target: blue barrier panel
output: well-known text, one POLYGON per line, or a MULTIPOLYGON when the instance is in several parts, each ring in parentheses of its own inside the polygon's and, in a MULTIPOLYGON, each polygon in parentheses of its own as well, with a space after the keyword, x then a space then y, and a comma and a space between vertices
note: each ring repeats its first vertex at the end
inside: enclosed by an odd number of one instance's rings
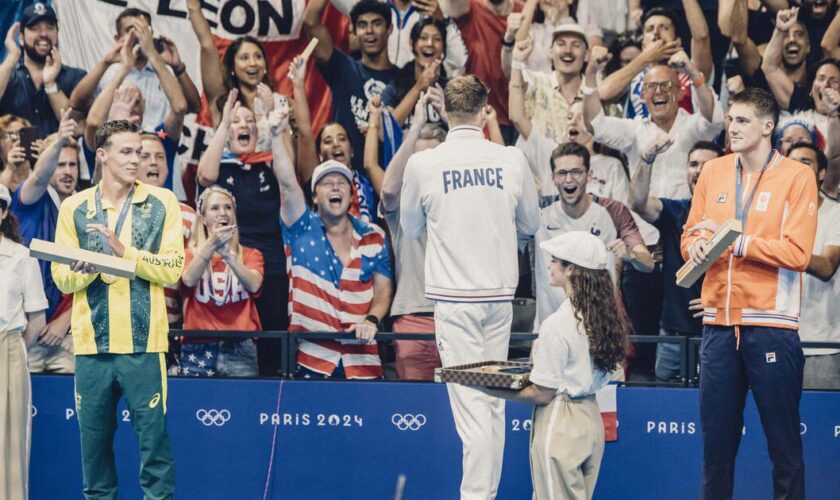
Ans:
MULTIPOLYGON (((460 444, 453 423, 444 386, 416 383, 287 381, 267 380, 214 380, 170 379, 169 428, 175 454, 177 473, 176 498, 247 499, 271 499, 391 499, 398 474, 408 475, 405 499, 456 499, 460 477, 460 444), (274 442, 273 474, 266 480, 274 442)), ((698 497, 701 454, 697 391, 692 389, 618 388, 619 442, 608 443, 596 493, 596 499, 681 499, 698 497)), ((77 421, 74 416, 72 378, 59 376, 33 376, 34 403, 31 499, 82 498, 77 421)), ((840 460, 840 393, 808 393, 804 395, 801 406, 807 467, 806 479, 809 498, 835 498, 840 485, 836 467, 840 460)), ((754 404, 749 399, 736 479, 736 498, 771 498, 770 465, 754 404)), ((527 450, 531 408, 518 404, 508 404, 507 444, 499 499, 530 499, 530 480, 527 450)), ((120 498, 142 498, 138 483, 138 452, 127 414, 120 405, 120 423, 115 442, 121 488, 120 498)))

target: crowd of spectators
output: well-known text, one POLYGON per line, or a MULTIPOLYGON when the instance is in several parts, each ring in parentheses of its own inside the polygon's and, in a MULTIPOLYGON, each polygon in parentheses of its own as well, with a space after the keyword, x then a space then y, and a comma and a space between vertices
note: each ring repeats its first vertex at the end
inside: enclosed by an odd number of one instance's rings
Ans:
MULTIPOLYGON (((524 151, 539 192, 542 223, 533 240, 521 239, 516 316, 532 332, 565 298, 548 284, 547 257, 537 244, 567 231, 587 230, 608 245, 611 276, 619 287, 628 318, 637 334, 698 336, 701 332, 700 283, 688 289, 676 286, 674 274, 684 262, 678 244, 704 162, 728 153, 728 98, 752 86, 770 91, 783 111, 776 129, 775 147, 783 154, 811 166, 821 190, 817 239, 803 284, 800 338, 804 341, 840 341, 840 284, 834 275, 840 261, 840 12, 836 0, 526 0, 308 0, 299 37, 319 40, 310 57, 288 53, 288 82, 272 81, 268 62, 277 58, 257 39, 246 35, 219 46, 200 0, 186 0, 186 11, 199 47, 200 85, 196 87, 171 33, 156 33, 150 13, 127 7, 114 20, 114 44, 91 69, 64 65, 57 37, 63 22, 49 4, 31 3, 7 32, 0 74, 0 182, 11 194, 0 205, 25 246, 34 238, 53 240, 61 201, 100 178, 92 145, 97 127, 110 120, 130 120, 144 131, 138 166, 139 181, 172 189, 174 176, 183 176, 188 194, 181 203, 186 260, 181 283, 166 290, 169 322, 176 330, 255 331, 254 339, 184 338, 173 346, 171 372, 186 376, 272 376, 280 369, 280 340, 259 338, 259 331, 348 331, 347 339, 301 341, 296 360, 303 377, 379 378, 393 359, 397 379, 429 379, 440 362, 434 341, 400 341, 377 347, 376 332, 434 333, 433 303, 423 295, 425 234, 415 239, 400 229, 400 195, 407 158, 447 140, 445 89, 452 76, 474 74, 490 89, 486 137, 524 151), (176 159, 185 118, 189 114, 216 131, 190 175, 176 159), (311 71, 322 76, 330 92, 316 92, 306 82, 311 71), (331 120, 316 125, 315 112, 326 103, 332 106, 331 120)), ((28 359, 32 372, 73 372, 70 300, 56 289, 47 262, 38 262, 48 307, 28 359)), ((629 346, 628 376, 667 382, 679 378, 679 355, 672 344, 629 346)), ((840 388, 840 348, 806 350, 806 387, 840 388)))

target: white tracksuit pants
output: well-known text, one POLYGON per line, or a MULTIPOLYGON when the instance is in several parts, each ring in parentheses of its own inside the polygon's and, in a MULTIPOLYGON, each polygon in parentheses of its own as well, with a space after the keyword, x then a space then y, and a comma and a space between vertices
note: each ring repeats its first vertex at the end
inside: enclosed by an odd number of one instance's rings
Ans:
MULTIPOLYGON (((501 475, 505 435, 505 400, 489 396, 474 389, 456 384, 448 384, 447 388, 457 431, 463 443, 463 473, 460 491, 462 500, 486 500, 495 498, 501 475)), ((437 344, 443 367, 483 361, 507 359, 512 317, 512 306, 510 302, 485 303, 463 303, 435 302, 435 323, 437 344)))

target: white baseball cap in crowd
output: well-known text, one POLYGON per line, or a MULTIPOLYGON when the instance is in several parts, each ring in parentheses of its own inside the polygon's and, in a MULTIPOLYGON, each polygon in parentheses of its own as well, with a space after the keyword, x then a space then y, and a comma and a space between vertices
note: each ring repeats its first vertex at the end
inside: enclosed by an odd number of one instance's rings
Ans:
POLYGON ((0 200, 6 201, 5 202, 7 209, 11 204, 12 199, 10 193, 8 189, 5 185, 0 184, 0 200))
POLYGON ((607 266, 607 249, 602 241, 587 231, 571 231, 540 243, 540 247, 552 256, 585 268, 596 270, 604 270, 607 266))
POLYGON ((311 188, 313 193, 318 182, 325 176, 331 173, 339 173, 345 176, 352 185, 353 179, 353 173, 347 166, 335 160, 327 160, 316 167, 314 170, 311 182, 311 188))
POLYGON ((587 48, 589 48, 587 34, 583 27, 578 24, 574 23, 565 23, 558 26, 552 33, 552 40, 555 40, 558 35, 563 34, 573 34, 579 36, 583 41, 587 48))

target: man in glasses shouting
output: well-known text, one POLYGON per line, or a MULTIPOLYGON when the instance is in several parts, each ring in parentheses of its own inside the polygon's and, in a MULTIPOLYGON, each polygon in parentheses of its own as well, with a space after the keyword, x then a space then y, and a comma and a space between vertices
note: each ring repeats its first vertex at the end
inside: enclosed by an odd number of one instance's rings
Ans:
POLYGON ((629 209, 620 201, 594 196, 586 191, 591 158, 587 147, 571 142, 566 142, 558 146, 552 153, 549 161, 553 182, 559 193, 558 200, 542 209, 540 227, 535 236, 536 247, 535 264, 537 311, 535 328, 558 308, 565 298, 564 290, 550 285, 549 266, 552 257, 538 245, 542 242, 569 231, 587 231, 599 238, 609 249, 607 268, 616 281, 617 262, 625 262, 642 273, 648 273, 654 268, 654 260, 647 248, 629 209))
POLYGON ((657 64, 649 68, 644 77, 643 97, 650 114, 649 118, 626 119, 609 117, 604 114, 596 91, 586 92, 596 86, 596 76, 609 60, 606 49, 593 50, 585 74, 584 118, 587 127, 594 130, 594 140, 625 153, 632 168, 639 164, 640 154, 662 131, 671 137, 673 143, 667 151, 657 156, 652 166, 651 196, 677 199, 690 197, 685 160, 692 145, 699 141, 710 141, 721 131, 723 123, 723 111, 711 88, 699 77, 700 73, 683 51, 671 57, 668 65, 657 64), (691 114, 678 106, 684 93, 679 84, 679 73, 697 77, 694 88, 695 112, 691 114))

